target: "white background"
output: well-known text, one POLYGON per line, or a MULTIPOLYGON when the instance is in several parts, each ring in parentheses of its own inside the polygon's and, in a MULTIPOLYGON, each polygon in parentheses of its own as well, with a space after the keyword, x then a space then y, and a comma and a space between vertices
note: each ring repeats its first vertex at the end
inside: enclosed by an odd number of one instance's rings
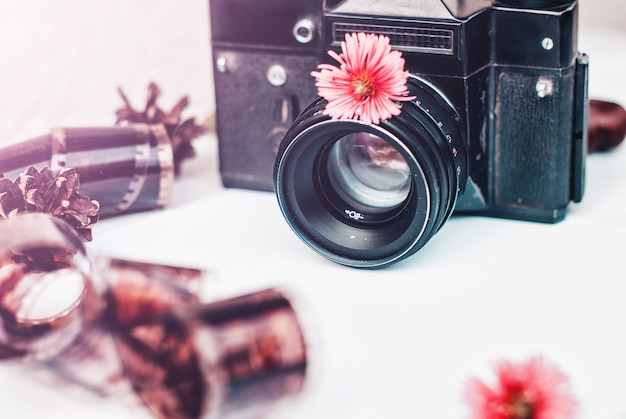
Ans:
MULTIPOLYGON (((467 412, 462 400, 463 387, 469 376, 489 377, 493 363, 503 358, 521 360, 541 354, 568 374, 581 405, 581 417, 592 419, 626 419, 626 339, 622 330, 626 316, 623 264, 626 227, 626 145, 607 155, 592 155, 588 160, 588 185, 584 202, 573 206, 566 220, 554 226, 474 217, 452 219, 420 253, 384 271, 364 271, 341 267, 319 257, 303 245, 286 226, 272 194, 220 189, 214 136, 205 136, 197 141, 198 158, 184 167, 169 207, 163 211, 127 216, 97 223, 90 252, 205 267, 215 273, 205 293, 211 299, 276 285, 292 293, 300 306, 312 349, 311 384, 302 398, 280 412, 283 418, 462 418, 467 412)), ((159 103, 167 109, 185 94, 192 100, 185 114, 202 120, 214 111, 207 1, 37 0, 25 2, 0 1, 0 145, 45 134, 53 126, 110 126, 122 102, 115 89, 121 85, 138 109, 144 105, 147 83, 155 80, 165 92, 159 103)), ((17 418, 142 418, 146 413, 119 400, 104 400, 88 394, 45 386, 24 373, 19 365, 0 365, 0 417, 17 418)), ((624 76, 626 32, 621 20, 626 12, 625 2, 582 0, 580 48, 591 56, 590 96, 626 103, 624 76)))

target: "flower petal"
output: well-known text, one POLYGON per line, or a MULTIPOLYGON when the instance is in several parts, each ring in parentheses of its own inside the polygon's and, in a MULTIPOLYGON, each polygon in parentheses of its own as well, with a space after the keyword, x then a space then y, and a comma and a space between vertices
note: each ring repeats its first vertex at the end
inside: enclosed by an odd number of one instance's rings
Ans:
POLYGON ((407 81, 409 73, 404 70, 405 61, 399 51, 392 51, 389 38, 383 35, 361 33, 346 34, 345 39, 341 44, 341 54, 331 50, 327 53, 339 63, 339 67, 328 64, 318 64, 318 70, 311 73, 316 79, 317 93, 328 101, 325 113, 334 119, 358 119, 370 124, 379 124, 381 120, 388 119, 402 111, 397 101, 411 101, 415 97, 408 97, 407 81))

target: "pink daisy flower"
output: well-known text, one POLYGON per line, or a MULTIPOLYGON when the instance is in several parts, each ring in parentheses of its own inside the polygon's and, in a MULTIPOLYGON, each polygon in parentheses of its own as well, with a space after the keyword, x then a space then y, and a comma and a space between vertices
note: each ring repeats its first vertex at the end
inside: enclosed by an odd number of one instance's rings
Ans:
POLYGON ((578 405, 570 390, 569 381, 566 375, 554 366, 547 365, 541 357, 535 357, 517 364, 506 361, 499 363, 496 369, 497 382, 492 388, 476 378, 469 381, 466 395, 467 401, 472 409, 472 418, 477 419, 570 419, 574 417, 577 411, 578 405))
POLYGON ((388 36, 361 33, 347 34, 341 45, 341 55, 331 50, 327 53, 339 63, 340 67, 327 64, 319 64, 318 69, 310 74, 315 77, 319 95, 329 101, 324 112, 333 119, 359 119, 367 123, 377 123, 400 113, 400 101, 412 101, 416 97, 408 97, 407 81, 409 74, 404 68, 405 61, 399 51, 392 51, 388 36))

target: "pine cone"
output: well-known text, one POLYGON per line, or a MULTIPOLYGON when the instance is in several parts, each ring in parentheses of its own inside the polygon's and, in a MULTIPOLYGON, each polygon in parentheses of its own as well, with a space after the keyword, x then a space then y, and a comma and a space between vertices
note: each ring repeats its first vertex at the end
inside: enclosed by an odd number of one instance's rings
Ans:
POLYGON ((57 176, 53 171, 46 166, 40 171, 30 166, 26 171, 21 174, 15 182, 24 197, 26 211, 48 213, 63 220, 73 227, 85 241, 92 241, 92 227, 98 221, 99 203, 82 194, 78 193, 79 185, 79 177, 74 168, 62 169, 57 176))
POLYGON ((19 212, 25 211, 25 202, 21 190, 17 185, 6 178, 2 177, 0 180, 0 217, 5 219, 19 212))
POLYGON ((201 125, 197 125, 194 118, 190 118, 181 122, 181 113, 188 104, 190 99, 186 96, 180 99, 170 112, 165 112, 156 105, 157 98, 161 95, 161 91, 155 82, 151 82, 148 87, 148 96, 144 112, 138 111, 132 108, 129 101, 121 88, 117 88, 119 93, 126 106, 116 111, 117 118, 116 125, 126 123, 130 124, 134 123, 159 124, 163 125, 170 139, 172 147, 174 159, 174 171, 177 176, 180 172, 180 166, 183 161, 187 159, 195 156, 195 151, 191 143, 192 140, 207 132, 205 127, 201 125))

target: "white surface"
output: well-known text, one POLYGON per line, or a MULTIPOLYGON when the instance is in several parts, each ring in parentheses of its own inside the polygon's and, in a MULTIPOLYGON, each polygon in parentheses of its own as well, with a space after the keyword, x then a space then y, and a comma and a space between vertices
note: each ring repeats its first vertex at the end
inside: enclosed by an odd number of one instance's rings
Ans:
MULTIPOLYGON (((214 138, 206 136, 196 141, 200 157, 184 166, 171 204, 166 210, 103 220, 95 226, 91 253, 205 267, 217 273, 205 290, 207 297, 217 298, 277 285, 293 293, 302 308, 312 351, 311 378, 307 392, 279 416, 286 418, 463 418, 467 412, 462 400, 463 385, 470 376, 490 377, 492 364, 502 358, 517 360, 541 354, 568 373, 582 408, 581 419, 626 419, 626 340, 624 333, 626 278, 623 267, 626 226, 626 144, 610 154, 589 157, 587 192, 583 203, 573 206, 565 221, 555 226, 476 217, 452 218, 430 243, 414 256, 385 270, 365 271, 333 265, 307 248, 286 226, 272 194, 220 188, 214 138)), ((53 126, 112 124, 114 110, 121 105, 114 88, 121 84, 138 108, 143 105, 147 81, 156 80, 164 90, 163 107, 174 103, 182 94, 190 94, 192 105, 185 114, 204 118, 212 109, 205 1, 171 2, 132 1, 86 2, 66 0, 59 2, 30 1, 27 6, 5 1, 0 5, 0 19, 21 17, 3 22, 0 31, 5 58, 0 83, 0 136, 8 142, 39 135, 53 126), (63 13, 56 4, 74 8, 72 13, 63 13), (43 28, 32 25, 48 22, 43 28)), ((87 394, 46 386, 25 373, 18 365, 0 365, 0 418, 144 418, 148 414, 119 400, 100 399, 87 394)), ((579 47, 591 55, 591 96, 626 103, 624 32, 584 32, 579 47)))

